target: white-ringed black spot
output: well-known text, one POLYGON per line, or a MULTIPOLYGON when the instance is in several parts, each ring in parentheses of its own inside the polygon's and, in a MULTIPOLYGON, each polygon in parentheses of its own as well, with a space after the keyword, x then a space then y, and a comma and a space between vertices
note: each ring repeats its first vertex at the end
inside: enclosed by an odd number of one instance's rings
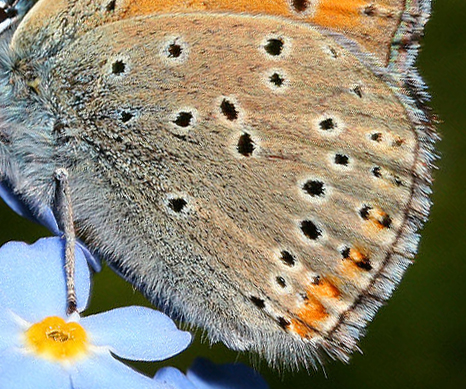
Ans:
POLYGON ((224 98, 220 104, 220 108, 222 113, 226 118, 226 119, 230 121, 234 121, 238 119, 239 114, 236 108, 234 103, 224 98))
POLYGON ((334 48, 332 47, 328 47, 328 51, 333 59, 337 59, 340 56, 338 51, 334 48))
POLYGON ((307 11, 309 9, 310 5, 310 1, 308 0, 291 0, 291 5, 294 11, 298 13, 302 13, 307 11))
POLYGON ((247 133, 243 133, 238 140, 237 149, 240 154, 246 157, 250 157, 255 149, 254 144, 253 140, 252 142, 251 136, 247 133))
POLYGON ((344 247, 341 251, 342 256, 344 260, 349 260, 353 262, 356 266, 360 268, 368 271, 372 270, 372 265, 370 260, 369 257, 360 252, 357 252, 357 251, 353 254, 351 254, 351 249, 348 247, 344 247))
POLYGON ((187 112, 183 111, 178 113, 176 119, 172 122, 175 124, 180 127, 186 128, 187 127, 191 125, 192 125, 193 118, 193 114, 191 112, 187 112))
POLYGON ((334 160, 335 164, 344 166, 348 166, 349 162, 349 158, 347 155, 341 154, 337 153, 339 154, 336 154, 334 160))
POLYGON ((375 5, 373 4, 369 4, 371 5, 366 6, 363 11, 364 14, 370 17, 375 16, 377 13, 377 9, 375 5))
POLYGON ((185 199, 181 198, 172 198, 168 200, 168 205, 174 212, 179 213, 183 211, 187 204, 187 202, 185 199))
POLYGON ((315 223, 309 220, 306 220, 302 221, 300 226, 301 230, 306 237, 311 240, 315 240, 319 239, 322 235, 322 233, 321 229, 317 227, 315 223))
POLYGON ((285 330, 290 326, 291 322, 287 320, 283 317, 278 317, 277 320, 278 323, 281 328, 285 330))
POLYGON ((321 121, 320 120, 319 126, 321 130, 325 131, 329 131, 334 130, 337 126, 333 118, 327 118, 321 121))
POLYGON ((183 49, 180 44, 175 43, 171 43, 168 47, 167 50, 168 54, 168 58, 177 58, 181 56, 183 49))
POLYGON ((272 38, 268 39, 266 44, 264 48, 267 53, 272 56, 279 56, 281 55, 283 51, 284 45, 283 39, 279 38, 272 38))
POLYGON ((113 12, 115 10, 116 6, 116 0, 112 0, 108 2, 105 8, 107 12, 113 12))
POLYGON ((112 73, 116 75, 120 75, 126 71, 126 65, 124 61, 122 60, 116 60, 112 65, 112 73))
POLYGON ((189 46, 183 38, 178 36, 173 36, 171 37, 167 37, 162 43, 160 49, 159 54, 166 65, 171 66, 175 66, 179 65, 183 63, 188 59, 189 53, 189 46))
POLYGON ((250 299, 253 304, 258 308, 260 309, 264 309, 265 307, 265 301, 262 299, 254 296, 250 296, 250 299))
POLYGON ((341 251, 340 251, 343 258, 344 259, 348 259, 350 256, 350 249, 351 251, 350 247, 346 246, 342 248, 341 251))
POLYGON ((269 80, 274 86, 278 88, 282 87, 285 81, 285 77, 276 72, 274 72, 269 78, 269 80))
POLYGON ((364 97, 363 96, 363 94, 362 87, 360 85, 356 85, 358 86, 353 87, 352 92, 357 96, 360 98, 364 97))
POLYGON ((372 270, 372 265, 370 261, 367 257, 364 257, 362 260, 358 261, 355 262, 356 266, 357 266, 362 269, 368 271, 372 270))
POLYGON ((280 276, 277 276, 276 279, 277 284, 281 287, 284 288, 286 288, 286 282, 284 278, 280 276))
POLYGON ((384 214, 379 222, 384 228, 390 228, 392 224, 392 221, 389 215, 385 214, 384 214))
POLYGON ((126 111, 122 111, 120 115, 120 118, 121 122, 126 123, 130 121, 134 116, 131 112, 126 111))
POLYGON ((382 176, 381 169, 379 166, 376 166, 372 168, 371 171, 374 177, 379 178, 383 177, 382 176))
POLYGON ((381 142, 382 140, 382 133, 378 132, 374 133, 373 132, 370 136, 370 139, 373 141, 377 142, 381 142))
POLYGON ((371 219, 377 222, 382 227, 386 228, 390 228, 392 223, 392 221, 389 215, 384 212, 377 212, 374 210, 375 215, 371 215, 371 212, 374 208, 368 205, 364 205, 360 210, 359 213, 360 217, 364 220, 369 220, 371 219))
POLYGON ((318 180, 308 180, 303 186, 303 190, 308 194, 313 197, 320 197, 324 195, 325 193, 325 186, 323 182, 318 180))
POLYGON ((296 260, 292 254, 290 252, 286 251, 281 251, 280 255, 281 254, 280 258, 283 263, 291 267, 292 267, 296 264, 296 260))
POLYGON ((359 214, 362 219, 367 220, 369 219, 369 213, 372 209, 372 207, 367 205, 365 205, 360 209, 359 214))

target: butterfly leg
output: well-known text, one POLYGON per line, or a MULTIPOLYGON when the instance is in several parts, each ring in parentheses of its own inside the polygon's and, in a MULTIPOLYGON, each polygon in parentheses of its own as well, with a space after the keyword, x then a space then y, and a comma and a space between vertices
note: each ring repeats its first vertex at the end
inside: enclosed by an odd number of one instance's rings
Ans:
POLYGON ((65 269, 67 293, 67 313, 71 314, 76 311, 77 303, 74 278, 75 274, 75 251, 76 239, 73 220, 73 215, 68 177, 68 171, 63 168, 58 168, 54 174, 54 179, 56 183, 55 200, 54 212, 60 229, 64 232, 65 244, 65 269))

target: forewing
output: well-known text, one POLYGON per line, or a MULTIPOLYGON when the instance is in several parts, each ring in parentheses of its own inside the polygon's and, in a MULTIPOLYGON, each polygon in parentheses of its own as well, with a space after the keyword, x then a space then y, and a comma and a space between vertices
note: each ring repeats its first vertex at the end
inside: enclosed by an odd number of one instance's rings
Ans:
MULTIPOLYGON (((90 0, 86 1, 66 0, 42 0, 28 13, 19 30, 27 33, 21 35, 21 40, 15 42, 18 46, 29 47, 38 43, 37 36, 42 34, 46 25, 49 31, 62 31, 62 43, 96 27, 117 20, 157 14, 200 12, 244 13, 251 15, 269 15, 286 17, 291 20, 312 23, 342 34, 355 41, 384 66, 395 61, 400 68, 399 75, 404 79, 406 69, 410 67, 417 51, 419 39, 423 32, 424 25, 430 14, 431 0, 264 0, 260 1, 242 0, 192 0, 188 2, 176 0, 90 0), (77 18, 81 23, 74 23, 77 18)), ((46 46, 57 43, 52 34, 40 43, 46 46)))

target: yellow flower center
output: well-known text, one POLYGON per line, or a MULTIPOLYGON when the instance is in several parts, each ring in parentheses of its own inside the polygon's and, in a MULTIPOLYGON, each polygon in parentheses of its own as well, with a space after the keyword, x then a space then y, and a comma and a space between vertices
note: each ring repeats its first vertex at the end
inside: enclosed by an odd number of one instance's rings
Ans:
POLYGON ((55 361, 63 362, 76 359, 85 354, 88 348, 87 335, 82 326, 75 322, 66 322, 60 317, 53 316, 46 318, 40 322, 33 324, 26 332, 26 342, 37 355, 47 359, 57 360, 55 361))

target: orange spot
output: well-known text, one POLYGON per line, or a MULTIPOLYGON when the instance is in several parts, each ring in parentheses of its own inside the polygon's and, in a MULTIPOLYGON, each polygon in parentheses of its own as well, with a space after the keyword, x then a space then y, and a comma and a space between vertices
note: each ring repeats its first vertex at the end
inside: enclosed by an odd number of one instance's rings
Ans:
POLYGON ((369 210, 368 215, 368 220, 372 222, 377 228, 382 229, 387 228, 391 225, 391 220, 387 213, 378 208, 374 208, 369 210))
POLYGON ((227 11, 237 13, 246 12, 244 13, 260 14, 258 13, 274 15, 292 16, 289 4, 286 0, 253 1, 249 0, 189 0, 185 1, 175 0, 128 0, 123 4, 126 8, 127 16, 132 16, 152 14, 157 13, 180 12, 213 11, 222 12, 227 11))
POLYGON ((404 139, 403 139, 400 137, 395 137, 394 141, 393 142, 393 146, 399 147, 403 145, 403 143, 405 143, 404 139))
POLYGON ((316 331, 312 328, 318 328, 320 323, 329 316, 325 308, 320 302, 313 298, 310 298, 305 302, 303 307, 299 311, 297 315, 299 319, 293 319, 289 327, 289 330, 304 338, 308 338, 312 336, 316 331))
POLYGON ((368 271, 372 270, 372 266, 369 257, 360 251, 352 248, 349 252, 348 256, 345 260, 341 267, 346 274, 351 278, 358 276, 361 269, 368 271))
POLYGON ((361 274, 361 271, 356 265, 353 261, 343 261, 339 267, 339 270, 342 275, 348 279, 352 280, 356 280, 360 278, 361 274))
POLYGON ((362 11, 367 4, 367 0, 322 0, 315 6, 312 5, 312 0, 309 4, 309 12, 305 12, 301 14, 294 12, 288 0, 269 0, 265 1, 243 0, 189 0, 185 1, 175 0, 127 0, 124 4, 127 16, 132 16, 174 12, 193 12, 200 11, 223 12, 258 14, 266 14, 286 17, 297 20, 311 21, 326 27, 341 28, 350 28, 356 26, 362 25, 362 11))
POLYGON ((308 295, 314 296, 320 298, 338 298, 341 294, 338 288, 327 279, 320 279, 317 284, 312 284, 308 290, 307 296, 308 295))
POLYGON ((298 320, 292 320, 292 321, 289 327, 289 330, 302 338, 311 338, 315 333, 315 331, 310 328, 303 323, 298 320))
POLYGON ((359 262, 363 261, 367 259, 367 256, 361 252, 357 250, 352 248, 349 253, 349 259, 353 260, 353 262, 359 262))
POLYGON ((315 16, 313 17, 313 21, 318 24, 323 26, 340 29, 344 29, 351 28, 362 25, 363 22, 362 17, 362 9, 367 5, 367 1, 361 0, 320 0, 315 16))
POLYGON ((297 314, 298 320, 292 320, 290 327, 290 331, 297 333, 299 336, 304 337, 310 336, 314 332, 311 328, 318 328, 321 321, 328 317, 328 314, 325 308, 321 302, 311 295, 308 296, 303 305, 299 310, 297 314))
POLYGON ((308 337, 314 333, 313 328, 319 328, 323 320, 328 318, 329 314, 320 300, 326 298, 338 298, 342 295, 337 287, 327 279, 320 279, 317 283, 311 284, 306 292, 306 298, 297 314, 298 320, 291 320, 290 330, 302 337, 308 337))

